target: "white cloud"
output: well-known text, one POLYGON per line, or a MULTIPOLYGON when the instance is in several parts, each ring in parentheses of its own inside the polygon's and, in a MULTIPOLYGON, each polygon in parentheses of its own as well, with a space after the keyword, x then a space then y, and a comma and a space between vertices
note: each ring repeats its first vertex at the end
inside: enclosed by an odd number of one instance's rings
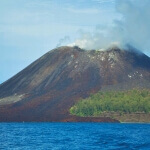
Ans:
POLYGON ((105 3, 115 3, 115 0, 92 0, 100 4, 105 3))
POLYGON ((70 8, 67 9, 67 10, 73 13, 82 14, 96 14, 100 13, 100 10, 95 8, 88 8, 84 9, 86 8, 82 9, 70 8))

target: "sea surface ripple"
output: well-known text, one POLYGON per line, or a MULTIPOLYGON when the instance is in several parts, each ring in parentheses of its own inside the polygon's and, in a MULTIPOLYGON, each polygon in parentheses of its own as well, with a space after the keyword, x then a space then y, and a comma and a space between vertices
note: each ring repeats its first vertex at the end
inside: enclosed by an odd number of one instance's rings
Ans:
POLYGON ((150 150, 150 124, 130 124, 125 123, 121 124, 117 123, 63 123, 0 123, 0 150, 33 150, 31 149, 40 150, 150 150))

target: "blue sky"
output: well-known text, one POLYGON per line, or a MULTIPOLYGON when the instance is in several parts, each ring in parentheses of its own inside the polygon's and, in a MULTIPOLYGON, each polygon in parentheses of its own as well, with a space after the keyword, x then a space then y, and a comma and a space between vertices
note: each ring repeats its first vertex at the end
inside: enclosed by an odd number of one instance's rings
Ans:
POLYGON ((1 57, 0 62, 1 65, 0 70, 0 84, 20 71, 42 55, 48 51, 54 48, 58 45, 64 45, 72 42, 78 37, 78 33, 82 30, 86 31, 90 31, 94 30, 98 26, 109 26, 113 25, 114 20, 120 19, 122 16, 116 11, 115 6, 116 0, 59 0, 0 0, 0 53, 1 57))

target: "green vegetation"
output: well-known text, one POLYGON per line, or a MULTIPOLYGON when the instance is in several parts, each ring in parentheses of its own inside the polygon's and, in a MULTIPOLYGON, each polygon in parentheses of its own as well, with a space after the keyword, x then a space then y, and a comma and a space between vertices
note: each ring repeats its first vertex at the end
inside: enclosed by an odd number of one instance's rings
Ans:
POLYGON ((81 100, 72 107, 70 108, 70 112, 71 114, 84 117, 85 116, 100 116, 101 113, 106 112, 110 112, 129 113, 133 113, 140 112, 149 113, 150 111, 150 90, 142 89, 144 90, 134 89, 133 90, 117 92, 116 91, 106 92, 101 92, 101 91, 95 94, 92 94, 89 98, 81 100))

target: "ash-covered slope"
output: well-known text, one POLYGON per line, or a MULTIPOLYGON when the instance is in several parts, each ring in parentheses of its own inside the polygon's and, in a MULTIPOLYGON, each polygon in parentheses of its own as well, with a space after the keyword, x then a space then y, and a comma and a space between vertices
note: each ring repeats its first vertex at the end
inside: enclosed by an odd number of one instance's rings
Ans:
MULTIPOLYGON (((34 62, 29 66, 19 73, 7 81, 0 85, 0 121, 80 121, 84 120, 88 121, 93 121, 94 119, 86 118, 79 118, 69 115, 68 109, 77 101, 81 98, 85 98, 91 94, 100 90, 114 90, 127 89, 136 87, 145 88, 150 88, 150 58, 144 54, 138 53, 130 49, 127 51, 120 50, 119 48, 112 48, 107 51, 94 51, 96 50, 86 51, 81 49, 77 47, 60 47, 49 52, 34 62)), ((96 121, 114 121, 108 118, 99 118, 99 120, 95 119, 96 121)))

